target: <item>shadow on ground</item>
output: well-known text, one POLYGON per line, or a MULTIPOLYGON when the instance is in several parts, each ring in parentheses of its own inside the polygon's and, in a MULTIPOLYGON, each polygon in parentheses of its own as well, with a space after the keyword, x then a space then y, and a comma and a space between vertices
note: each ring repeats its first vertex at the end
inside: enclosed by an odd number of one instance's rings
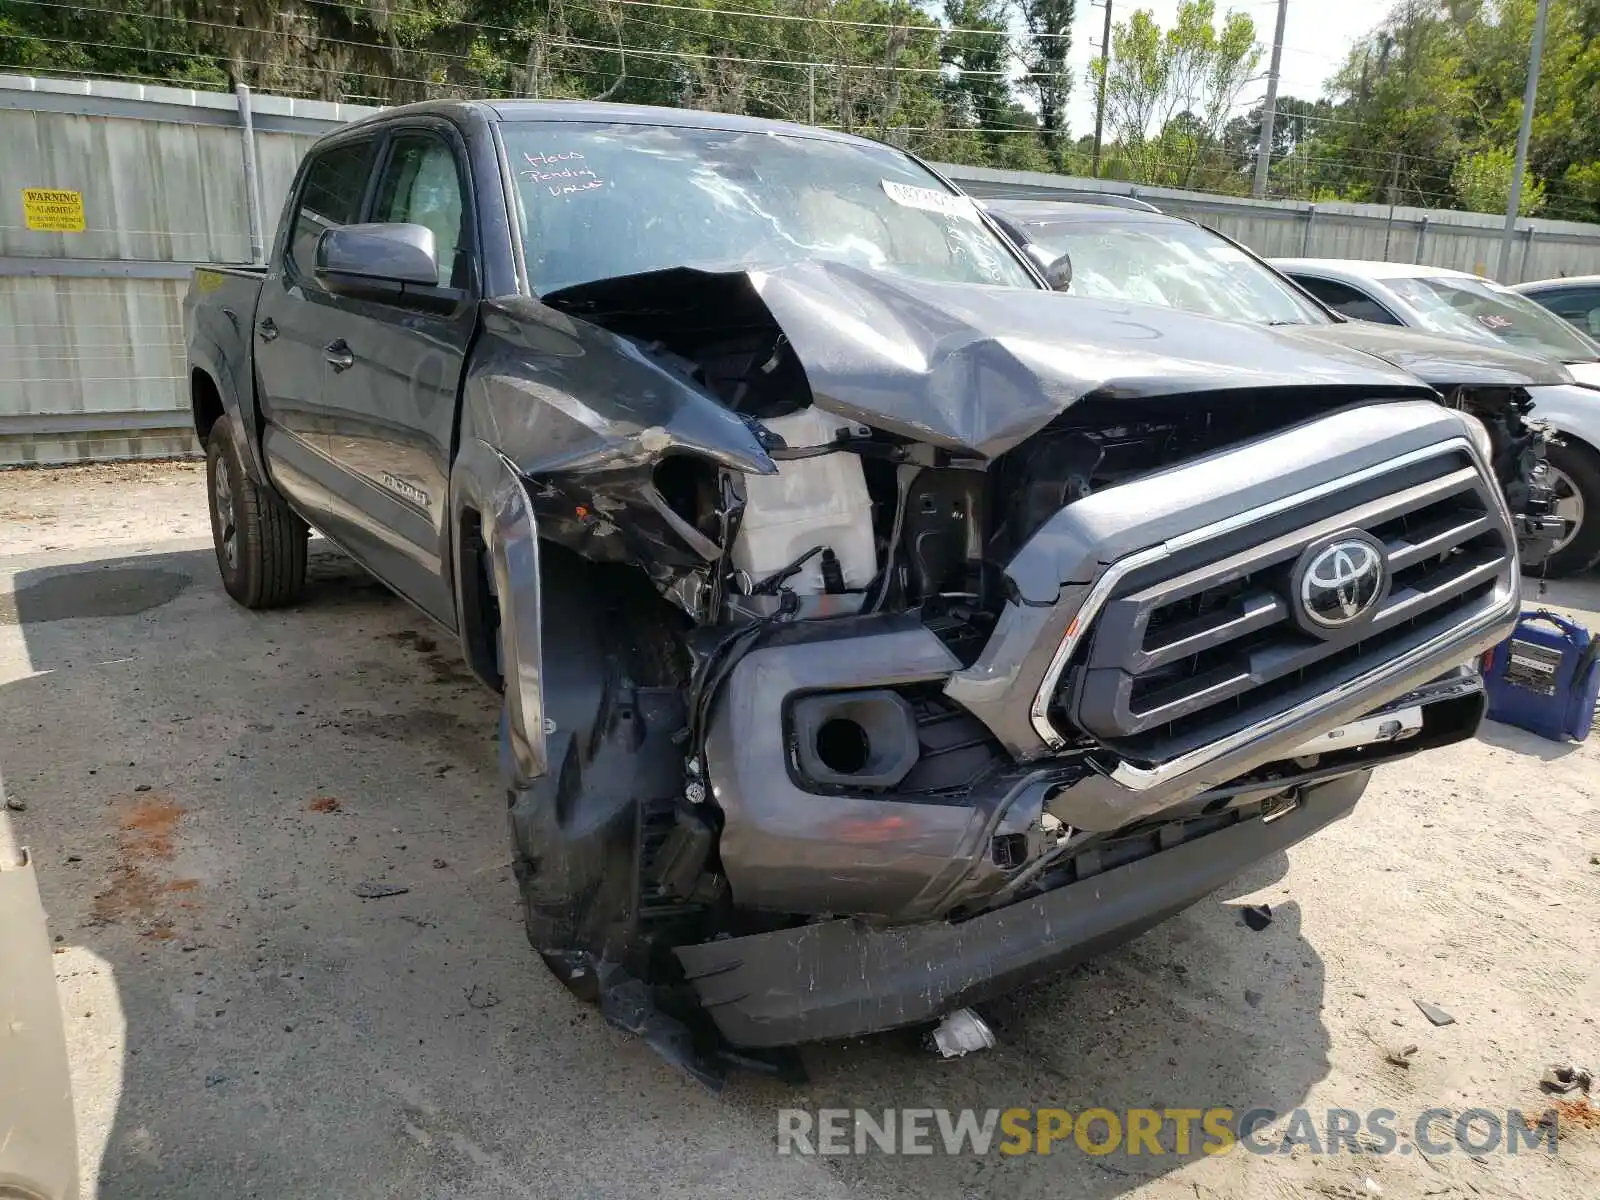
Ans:
POLYGON ((1267 860, 1225 894, 1267 887, 1276 920, 1254 933, 1216 896, 1094 964, 987 1007, 1000 1046, 957 1062, 935 1061, 909 1033, 807 1049, 810 1084, 796 1089, 746 1075, 713 1097, 579 1005, 545 975, 520 933, 493 738, 497 705, 468 679, 452 640, 333 554, 317 554, 312 595, 293 611, 247 614, 222 594, 209 550, 40 568, 16 576, 9 622, 19 626, 27 663, 8 662, 0 703, 8 786, 29 808, 17 821, 38 858, 41 889, 60 945, 83 1139, 101 1200, 229 1196, 445 1197, 615 1195, 778 1197, 1116 1196, 1177 1166, 1170 1156, 924 1157, 778 1158, 777 1109, 804 1108, 1293 1108, 1327 1069, 1323 966, 1278 885, 1285 859, 1267 860))

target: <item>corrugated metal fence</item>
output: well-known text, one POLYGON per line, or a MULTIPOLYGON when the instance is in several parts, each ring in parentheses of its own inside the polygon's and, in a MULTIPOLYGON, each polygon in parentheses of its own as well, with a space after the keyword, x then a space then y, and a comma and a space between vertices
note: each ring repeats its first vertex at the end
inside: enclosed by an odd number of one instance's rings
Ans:
MULTIPOLYGON (((260 262, 299 160, 315 137, 374 109, 250 94, 233 95, 100 81, 69 81, 0 75, 0 344, 0 466, 171 454, 191 451, 180 304, 193 264, 260 262), (67 216, 70 233, 38 228, 56 223, 24 199, 26 188, 79 193, 83 211, 67 216)), ((1031 173, 952 167, 941 168, 976 196, 1047 197, 1088 190, 1134 193, 1173 213, 1202 220, 1266 255, 1308 255, 1426 262, 1482 272, 1497 261, 1501 220, 1487 215, 1361 205, 1254 201, 1031 173)), ((1600 226, 1535 220, 1519 224, 1516 279, 1600 272, 1600 226)))
POLYGON ((180 304, 194 264, 258 262, 303 153, 319 135, 373 109, 256 95, 234 95, 98 81, 66 81, 0 75, 0 157, 5 185, 0 191, 0 465, 163 455, 191 451, 180 304), (23 191, 36 188, 79 193, 82 211, 65 222, 82 229, 57 233, 32 227, 52 223, 30 212, 23 191), (254 205, 242 131, 248 111, 260 200, 254 205))

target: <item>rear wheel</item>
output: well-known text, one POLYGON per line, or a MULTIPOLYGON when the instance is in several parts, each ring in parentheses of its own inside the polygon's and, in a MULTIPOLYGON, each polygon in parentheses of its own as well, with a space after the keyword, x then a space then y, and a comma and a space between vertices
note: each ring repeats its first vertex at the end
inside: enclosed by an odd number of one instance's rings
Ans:
POLYGON ((1572 524, 1570 531, 1556 547, 1547 561, 1548 575, 1563 576, 1586 570, 1600 560, 1600 454, 1586 445, 1569 438, 1565 443, 1548 447, 1549 483, 1555 493, 1556 513, 1572 524))
POLYGON ((216 557, 225 588, 231 597, 250 610, 290 605, 303 593, 306 573, 308 528, 280 498, 257 485, 247 473, 224 419, 214 425, 207 443, 207 468, 209 505, 216 557))

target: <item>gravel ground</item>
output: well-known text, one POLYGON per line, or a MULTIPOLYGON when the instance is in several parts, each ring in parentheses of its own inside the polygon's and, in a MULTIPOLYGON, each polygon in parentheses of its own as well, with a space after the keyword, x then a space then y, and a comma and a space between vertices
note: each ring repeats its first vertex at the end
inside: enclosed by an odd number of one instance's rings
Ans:
MULTIPOLYGON (((0 474, 0 758, 19 836, 33 848, 52 931, 73 1069, 85 1195, 104 1197, 831 1197, 961 1200, 970 1197, 1562 1197, 1600 1194, 1600 1133, 1569 1105, 1557 1154, 1394 1154, 1232 1153, 1200 1158, 1153 1154, 795 1158, 774 1152, 779 1107, 1196 1107, 1396 1110, 1401 1130, 1424 1108, 1544 1111, 1538 1081, 1547 1061, 1600 1062, 1595 914, 1600 896, 1600 747, 1556 745, 1495 725, 1474 742, 1382 771, 1353 816, 1096 963, 989 1007, 998 1048, 953 1063, 933 1060, 906 1034, 810 1048, 804 1087, 743 1075, 712 1096, 570 998, 530 955, 520 929, 495 764, 495 703, 467 678, 447 636, 315 542, 312 595, 294 611, 251 615, 226 599, 209 548, 202 471, 191 464, 0 474), (1270 902, 1274 920, 1257 933, 1239 919, 1242 902, 1270 902), (409 889, 381 900, 355 896, 363 881, 409 889), (1433 1027, 1414 1001, 1439 1004, 1455 1023, 1433 1027), (1415 1045, 1405 1067, 1385 1057, 1415 1045)), ((1548 601, 1600 628, 1600 579, 1551 586, 1548 601)))

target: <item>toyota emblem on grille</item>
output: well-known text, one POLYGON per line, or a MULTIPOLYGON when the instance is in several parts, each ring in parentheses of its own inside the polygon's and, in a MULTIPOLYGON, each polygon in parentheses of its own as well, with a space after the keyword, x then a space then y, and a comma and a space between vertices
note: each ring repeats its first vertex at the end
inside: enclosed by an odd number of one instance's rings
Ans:
POLYGON ((1297 572, 1297 598, 1304 617, 1312 626, 1331 632, 1350 628, 1374 612, 1386 589, 1386 572, 1381 549, 1375 541, 1365 536, 1341 535, 1336 539, 1308 549, 1297 572))

